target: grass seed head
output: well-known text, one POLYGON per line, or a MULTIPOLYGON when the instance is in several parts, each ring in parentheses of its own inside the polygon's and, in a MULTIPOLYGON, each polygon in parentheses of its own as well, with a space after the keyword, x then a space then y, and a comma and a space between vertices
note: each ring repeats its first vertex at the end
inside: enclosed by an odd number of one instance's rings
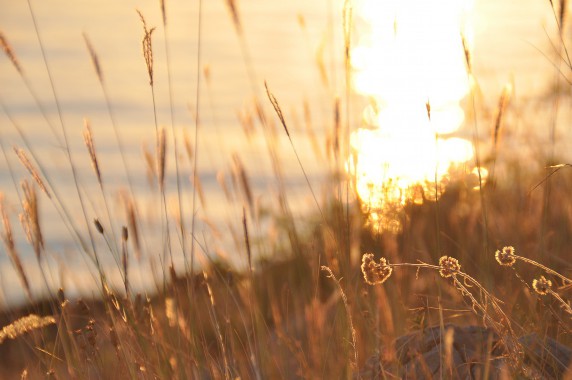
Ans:
POLYGON ((93 65, 96 72, 97 78, 98 76, 99 81, 103 83, 103 76, 101 68, 97 54, 86 33, 83 33, 83 37, 91 59, 93 65))
POLYGON ((0 343, 4 342, 7 339, 15 339, 20 336, 28 332, 56 323, 54 317, 50 316, 40 317, 34 314, 29 315, 21 318, 6 326, 1 329, 0 334, 0 343))
POLYGON ((242 34, 242 27, 240 17, 237 6, 236 1, 237 0, 226 0, 227 5, 232 17, 234 25, 236 29, 239 34, 242 34))
POLYGON ((144 36, 142 42, 142 46, 143 54, 145 61, 148 73, 149 79, 149 84, 153 87, 153 59, 152 40, 151 36, 155 28, 148 29, 147 26, 146 21, 144 17, 141 12, 137 10, 137 12, 142 22, 144 31, 144 36))
POLYGON ((11 46, 1 31, 0 33, 0 47, 5 53, 17 71, 21 74, 23 73, 22 69, 11 46))
POLYGON ((102 225, 98 219, 96 218, 94 218, 94 221, 93 221, 96 228, 99 233, 102 234, 104 233, 104 229, 102 225))
POLYGON ((38 200, 34 186, 27 181, 25 179, 22 183, 22 188, 24 196, 22 200, 22 204, 23 212, 20 216, 20 221, 25 231, 27 240, 31 243, 38 259, 39 259, 41 251, 45 246, 42 232, 39 221, 39 211, 38 200))
POLYGON ((88 150, 90 157, 93 169, 97 177, 99 183, 102 184, 102 179, 99 165, 97 157, 91 129, 89 121, 86 118, 84 121, 84 133, 83 131, 84 142, 88 150))
POLYGON ((12 227, 8 214, 5 208, 3 195, 4 194, 0 193, 0 213, 4 230, 4 233, 2 234, 2 238, 6 247, 7 252, 23 284, 28 295, 31 296, 31 292, 30 283, 26 274, 24 270, 24 267, 19 254, 16 248, 12 227))
POLYGON ((46 187, 43 181, 40 176, 39 172, 31 162, 23 149, 15 147, 14 146, 14 150, 20 161, 29 172, 43 192, 45 193, 47 197, 51 199, 51 196, 46 187))
POLYGON ((135 256, 138 261, 141 257, 141 245, 138 221, 136 213, 136 205, 133 199, 128 194, 124 192, 122 195, 122 199, 124 204, 126 215, 128 227, 127 233, 123 234, 123 230, 122 232, 123 236, 127 237, 131 234, 133 246, 135 250, 135 256))

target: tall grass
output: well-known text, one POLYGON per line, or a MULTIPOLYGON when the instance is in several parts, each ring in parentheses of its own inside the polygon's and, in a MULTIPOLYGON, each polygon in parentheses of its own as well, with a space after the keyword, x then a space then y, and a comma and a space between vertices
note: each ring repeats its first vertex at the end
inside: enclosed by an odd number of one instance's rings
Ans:
MULTIPOLYGON (((307 135, 295 123, 264 80, 260 84, 251 56, 238 1, 228 0, 229 17, 235 28, 254 99, 252 115, 242 114, 239 120, 247 137, 260 137, 272 169, 277 207, 265 208, 239 153, 232 154, 231 175, 217 177, 228 201, 241 205, 237 224, 229 220, 228 239, 213 225, 210 230, 215 242, 233 240, 234 258, 219 254, 197 227, 199 205, 205 207, 209 194, 203 194, 200 175, 202 82, 210 80, 201 59, 202 12, 199 8, 194 133, 180 141, 175 119, 167 16, 168 2, 159 1, 167 63, 169 118, 168 129, 158 123, 153 34, 141 12, 143 60, 149 81, 156 149, 143 153, 156 190, 155 199, 161 244, 157 253, 144 241, 148 238, 133 179, 145 174, 132 172, 124 153, 125 146, 106 84, 100 58, 85 33, 83 37, 103 95, 124 168, 126 187, 113 195, 105 180, 106 168, 96 147, 98 136, 86 119, 82 138, 104 208, 99 209, 82 181, 56 89, 57 82, 48 76, 60 123, 59 130, 52 126, 19 57, 5 34, 0 34, 0 45, 31 94, 65 155, 80 209, 80 222, 74 218, 68 197, 9 110, 2 102, 9 126, 19 134, 25 146, 9 150, 0 131, 0 146, 22 206, 12 205, 0 194, 4 247, 20 283, 28 299, 23 308, 8 307, 0 317, 0 365, 1 377, 215 379, 336 378, 555 378, 570 376, 572 318, 569 256, 572 240, 571 164, 555 164, 557 157, 551 155, 547 167, 531 168, 528 162, 497 154, 505 148, 499 135, 511 127, 508 89, 502 92, 496 112, 484 109, 471 93, 477 178, 454 175, 440 197, 405 204, 401 231, 377 233, 370 229, 343 165, 349 153, 354 100, 351 90, 352 1, 344 2, 341 29, 344 37, 339 48, 344 66, 343 98, 324 83, 334 110, 322 150, 311 126, 309 105, 303 103, 307 135), (61 278, 59 284, 47 262, 50 250, 45 238, 45 223, 62 223, 69 231, 79 255, 88 262, 97 285, 93 300, 74 297, 61 278), (291 191, 285 183, 283 141, 290 147, 304 180, 311 207, 302 217, 291 210, 291 191), (321 196, 299 151, 302 138, 308 139, 318 161, 327 156, 328 188, 321 196), (22 259, 12 220, 18 213, 24 236, 36 257, 38 278, 22 259), (491 155, 487 156, 479 131, 481 118, 491 123, 491 155), (59 220, 43 220, 39 203, 46 202, 56 209, 59 220), (175 176, 176 205, 169 211, 167 176, 175 176), (118 287, 101 258, 109 253, 121 280, 118 287), (10 162, 17 159, 31 177, 20 183, 10 162), (133 285, 137 276, 153 277, 155 287, 140 289, 133 285), (184 266, 178 268, 171 233, 178 235, 184 266), (150 260, 150 271, 140 272, 145 259, 150 260), (178 154, 183 143, 189 163, 178 154), (187 180, 192 185, 191 196, 184 191, 187 180), (480 169, 494 173, 485 181, 480 169), (266 98, 259 96, 261 86, 266 85, 266 98), (535 191, 550 182, 550 190, 535 191), (169 160, 175 162, 174 172, 170 173, 169 160), (361 263, 351 259, 357 251, 361 263)), ((559 33, 559 76, 572 76, 565 33, 559 33)), ((28 2, 48 75, 51 71, 32 3, 28 2)), ((554 12, 560 32, 566 25, 564 0, 554 12)), ((327 77, 337 77, 318 59, 316 70, 327 77)), ((476 76, 466 47, 467 76, 476 76)), ((570 102, 569 95, 557 93, 557 101, 570 102)))

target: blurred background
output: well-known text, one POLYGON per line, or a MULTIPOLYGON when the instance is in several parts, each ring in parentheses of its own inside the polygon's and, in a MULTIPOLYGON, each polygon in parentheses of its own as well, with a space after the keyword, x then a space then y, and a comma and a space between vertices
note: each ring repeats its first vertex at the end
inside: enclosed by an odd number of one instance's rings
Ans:
MULTIPOLYGON (((244 0, 235 2, 237 19, 226 0, 202 1, 200 40, 199 36, 199 1, 166 0, 166 30, 164 26, 159 1, 31 1, 62 115, 60 119, 27 1, 0 0, 0 30, 13 48, 25 77, 20 75, 5 54, 0 57, 0 138, 6 154, 0 161, 0 188, 13 222, 17 226, 19 181, 28 176, 11 148, 26 146, 14 125, 26 134, 28 143, 78 223, 85 223, 63 146, 60 123, 68 132, 71 155, 79 174, 82 192, 87 196, 88 220, 103 216, 104 203, 82 137, 86 118, 90 122, 109 199, 118 220, 125 219, 120 193, 127 188, 127 172, 142 216, 149 258, 161 250, 161 211, 159 194, 149 175, 143 152, 155 152, 155 101, 157 125, 166 127, 168 147, 166 190, 168 206, 177 200, 172 132, 177 140, 184 217, 189 221, 194 209, 198 217, 197 234, 208 251, 244 265, 246 260, 233 249, 233 235, 240 227, 244 203, 242 197, 225 193, 224 184, 240 188, 233 180, 242 167, 254 193, 254 217, 259 219, 257 234, 272 236, 274 220, 263 218, 278 206, 276 181, 268 151, 268 139, 261 127, 259 107, 272 119, 272 151, 279 157, 293 215, 304 215, 317 209, 287 138, 274 114, 263 87, 265 81, 281 105, 294 143, 309 180, 318 194, 329 194, 328 180, 336 170, 330 152, 335 125, 336 98, 352 132, 379 127, 368 119, 373 97, 377 106, 387 100, 382 93, 377 95, 352 85, 347 98, 344 53, 343 1, 339 0, 292 1, 244 0), (136 9, 145 17, 148 28, 153 28, 154 100, 142 52, 143 26, 136 9), (97 54, 109 102, 109 108, 84 41, 86 35, 97 54), (203 194, 194 207, 191 184, 195 157, 203 194), (46 112, 46 121, 26 84, 27 80, 46 112), (169 48, 171 83, 169 87, 165 40, 169 48), (112 126, 110 110, 120 135, 121 149, 112 126)), ((476 121, 484 155, 487 151, 501 94, 510 87, 510 106, 506 108, 503 153, 529 161, 532 168, 544 166, 549 159, 570 160, 570 97, 555 99, 561 92, 570 93, 570 86, 562 86, 563 59, 558 56, 559 34, 549 0, 504 1, 476 0, 464 4, 463 26, 471 56, 473 77, 467 79, 474 91, 475 107, 467 94, 456 99, 464 114, 453 134, 473 143, 476 121)), ((94 283, 85 275, 86 261, 79 253, 57 211, 44 196, 41 200, 41 219, 54 285, 65 280, 67 288, 88 294, 94 283)), ((394 33, 400 33, 399 12, 413 12, 420 4, 406 8, 387 1, 388 8, 368 8, 378 2, 361 0, 353 3, 351 45, 361 62, 375 62, 379 57, 360 54, 358 48, 376 42, 373 25, 385 23, 388 10, 395 11, 394 33)), ((17 278, 2 245, 0 259, 5 305, 20 301, 23 294, 16 289, 17 278)), ((135 265, 134 288, 148 288, 152 282, 152 259, 142 259, 135 265)), ((22 257, 33 274, 36 262, 20 228, 16 228, 22 257)), ((412 74, 428 61, 422 49, 415 52, 416 61, 404 65, 412 74)), ((426 6, 418 17, 447 21, 452 14, 428 14, 436 7, 426 6)), ((359 73, 360 83, 377 80, 354 67, 352 75, 359 73)), ((110 256, 105 261, 120 282, 118 269, 110 256)), ((174 253, 179 268, 183 267, 181 254, 174 253)))

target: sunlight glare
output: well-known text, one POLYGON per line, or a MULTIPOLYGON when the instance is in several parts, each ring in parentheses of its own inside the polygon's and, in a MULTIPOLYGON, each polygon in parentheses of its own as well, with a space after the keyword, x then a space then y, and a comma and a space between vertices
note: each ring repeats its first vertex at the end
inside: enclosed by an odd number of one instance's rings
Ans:
POLYGON ((449 169, 463 165, 473 157, 473 148, 470 142, 454 135, 464 122, 464 113, 460 103, 470 91, 462 39, 471 47, 473 37, 470 16, 472 0, 446 0, 434 2, 422 0, 398 1, 356 0, 354 4, 354 24, 357 38, 352 49, 353 88, 356 92, 369 98, 371 104, 363 111, 364 126, 351 135, 352 156, 348 163, 348 169, 355 179, 355 189, 374 229, 399 231, 401 227, 398 218, 400 212, 408 202, 422 203, 424 199, 436 200, 442 193, 442 185, 449 181, 449 169))

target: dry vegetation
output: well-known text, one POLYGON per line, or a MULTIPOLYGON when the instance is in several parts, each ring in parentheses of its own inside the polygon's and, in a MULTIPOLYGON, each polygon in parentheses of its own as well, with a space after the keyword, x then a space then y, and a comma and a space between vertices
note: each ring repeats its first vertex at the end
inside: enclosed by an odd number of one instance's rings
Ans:
MULTIPOLYGON (((165 198, 165 153, 169 144, 165 131, 156 125, 156 151, 145 154, 161 201, 165 263, 169 263, 164 283, 148 295, 132 292, 129 275, 130 261, 141 255, 139 216, 131 185, 121 196, 127 214, 118 237, 101 222, 111 217, 95 143, 97 138, 86 123, 84 141, 107 208, 98 215, 83 214, 95 228, 85 240, 77 230, 56 187, 30 149, 16 148, 15 152, 32 177, 22 182, 22 224, 40 267, 46 250, 37 200, 40 196, 53 205, 72 228, 84 254, 98 272, 100 299, 90 300, 67 299, 65 288, 41 302, 5 312, 0 321, 0 378, 103 378, 185 379, 398 378, 564 378, 572 355, 572 326, 570 256, 572 245, 572 167, 541 159, 541 170, 507 155, 502 159, 480 157, 483 166, 496 172, 480 189, 465 176, 452 180, 440 200, 408 205, 399 215, 403 228, 399 233, 373 233, 356 203, 347 204, 335 197, 346 190, 343 172, 332 172, 333 193, 321 200, 307 182, 316 207, 304 224, 312 226, 302 231, 287 205, 288 190, 280 185, 280 209, 275 214, 280 236, 269 257, 252 232, 258 219, 252 217, 252 191, 239 157, 235 158, 237 190, 245 201, 240 250, 248 254, 248 268, 239 271, 221 257, 199 266, 195 257, 201 245, 194 241, 195 219, 183 220, 180 208, 174 217, 169 214, 165 198), (121 270, 124 289, 110 288, 93 241, 96 234, 104 237, 121 270), (181 233, 188 273, 175 273, 168 231, 174 226, 181 233)), ((278 100, 267 86, 265 97, 257 99, 258 125, 269 143, 269 153, 279 184, 281 180, 281 163, 274 154, 269 123, 280 122, 303 171, 304 166, 278 100)), ((8 211, 1 200, 5 249, 20 279, 31 301, 30 282, 47 279, 28 278, 15 245, 8 211)), ((344 166, 338 160, 346 139, 338 101, 328 146, 333 168, 344 166)), ((141 13, 144 31, 143 50, 151 90, 154 86, 152 32, 141 13)), ((504 92, 491 120, 495 150, 503 148, 498 136, 507 101, 504 92)), ((0 45, 24 80, 26 75, 7 39, 0 34, 0 45)), ((201 141, 196 136, 184 144, 195 164, 201 141)), ((96 52, 85 38, 101 87, 106 91, 96 52)), ((227 1, 238 35, 243 38, 237 4, 227 1)), ((60 135, 68 153, 72 174, 77 180, 63 124, 60 135)), ((195 165, 193 201, 202 195, 195 165)), ((572 77, 570 61, 563 57, 563 77, 572 77)), ((566 19, 560 4, 554 4, 561 27, 566 19)), ((254 122, 245 120, 244 131, 252 131, 254 122)), ((83 197, 76 181, 77 197, 83 197)), ((168 23, 163 12, 163 27, 168 23)))

